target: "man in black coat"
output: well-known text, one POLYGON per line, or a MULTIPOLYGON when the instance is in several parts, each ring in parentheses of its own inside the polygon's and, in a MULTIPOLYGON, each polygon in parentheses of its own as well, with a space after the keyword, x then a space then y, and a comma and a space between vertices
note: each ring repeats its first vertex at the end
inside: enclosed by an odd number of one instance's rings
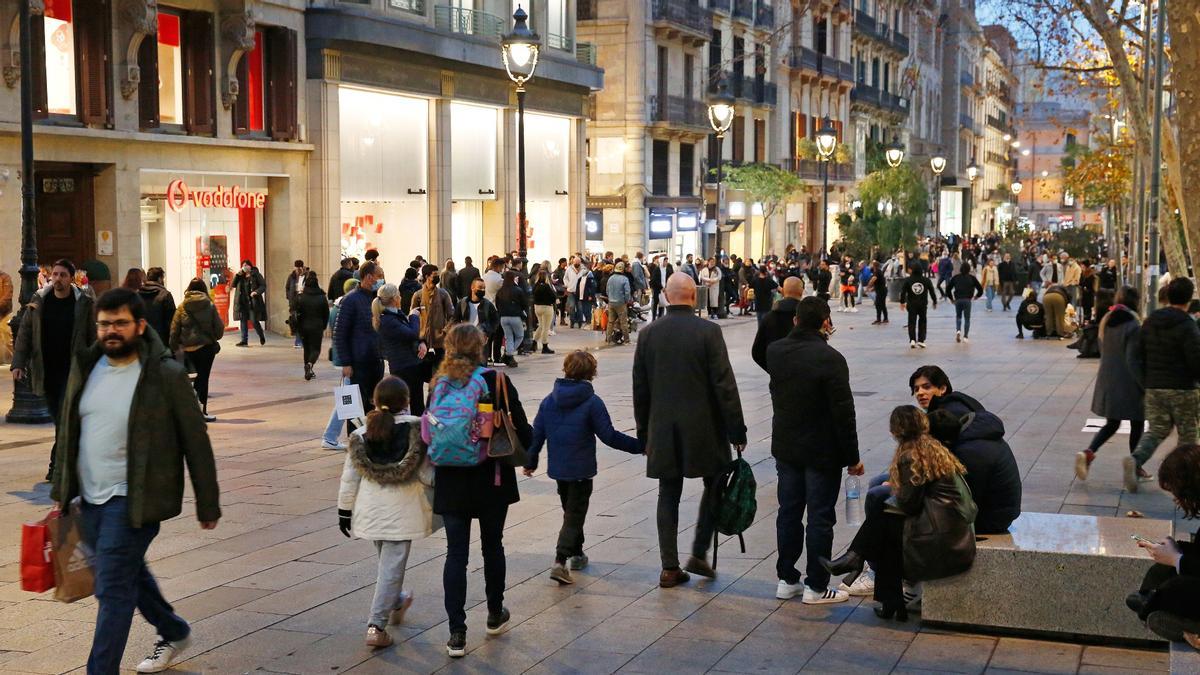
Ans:
POLYGON ((730 444, 740 453, 746 445, 746 428, 734 373, 729 361, 724 338, 720 326, 695 316, 696 284, 688 274, 677 273, 669 277, 665 291, 670 305, 664 318, 641 330, 637 343, 632 373, 633 397, 637 436, 647 450, 647 477, 659 480, 657 525, 662 566, 660 586, 670 588, 688 580, 687 571, 711 578, 716 574, 705 558, 714 533, 714 500, 719 496, 715 482, 731 462, 730 444), (678 556, 678 511, 685 478, 703 478, 704 486, 691 556, 681 571, 678 556))
POLYGON ((656 257, 649 267, 649 284, 651 291, 651 319, 658 319, 662 314, 662 308, 660 302, 661 295, 668 279, 674 274, 674 269, 665 256, 661 258, 656 257))
POLYGON ((1003 534, 1021 513, 1022 486, 1020 472, 1011 449, 1004 439, 1005 430, 1001 419, 984 409, 958 416, 946 407, 931 412, 928 417, 931 435, 949 449, 966 467, 966 480, 978 508, 975 524, 976 534, 1003 534))
POLYGON ((848 592, 829 587, 830 575, 818 560, 832 556, 833 532, 843 467, 852 475, 863 475, 864 468, 860 460, 853 398, 846 359, 826 341, 833 330, 828 303, 813 296, 799 301, 795 315, 795 327, 787 337, 772 344, 766 350, 766 368, 769 374, 773 409, 772 448, 778 474, 777 561, 778 584, 776 598, 789 599, 802 594, 803 604, 828 604, 848 601, 848 592), (796 567, 806 540, 808 547, 807 577, 803 583, 796 567), (808 510, 808 528, 806 534, 803 517, 808 510))
POLYGON ((762 369, 767 370, 766 354, 768 347, 773 343, 788 336, 795 326, 796 312, 803 295, 803 281, 798 277, 788 277, 783 284, 783 297, 759 324, 758 330, 752 348, 752 358, 762 369))
POLYGON ((345 294, 345 282, 355 277, 353 268, 354 264, 354 259, 350 258, 343 258, 339 268, 331 277, 327 289, 327 296, 330 303, 334 302, 345 294))
POLYGON ((898 299, 902 310, 907 310, 908 316, 908 332, 910 340, 910 348, 925 348, 925 343, 927 327, 927 309, 931 296, 936 304, 936 298, 932 281, 923 275, 923 266, 915 261, 910 267, 910 275, 902 282, 898 299))
POLYGON ((468 256, 464 258, 464 266, 457 274, 457 284, 462 297, 466 297, 475 279, 482 278, 479 270, 473 264, 472 257, 468 256))

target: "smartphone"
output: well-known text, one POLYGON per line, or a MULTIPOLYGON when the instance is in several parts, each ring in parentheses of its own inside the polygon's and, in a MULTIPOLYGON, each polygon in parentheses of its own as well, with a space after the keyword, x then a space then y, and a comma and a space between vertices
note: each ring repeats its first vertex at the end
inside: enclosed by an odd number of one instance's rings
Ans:
POLYGON ((1160 543, 1135 534, 1130 534, 1130 538, 1138 542, 1142 542, 1150 544, 1158 545, 1160 543))

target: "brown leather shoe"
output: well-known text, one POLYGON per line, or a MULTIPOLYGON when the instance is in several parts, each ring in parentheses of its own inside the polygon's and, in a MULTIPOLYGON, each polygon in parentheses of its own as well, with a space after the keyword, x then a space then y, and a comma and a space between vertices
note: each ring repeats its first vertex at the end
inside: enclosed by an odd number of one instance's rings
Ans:
POLYGON ((663 588, 671 588, 686 582, 690 579, 690 575, 678 568, 672 569, 665 569, 661 571, 659 585, 663 588))
POLYGON ((711 579, 716 578, 716 571, 706 560, 692 555, 688 560, 684 567, 684 571, 711 579))

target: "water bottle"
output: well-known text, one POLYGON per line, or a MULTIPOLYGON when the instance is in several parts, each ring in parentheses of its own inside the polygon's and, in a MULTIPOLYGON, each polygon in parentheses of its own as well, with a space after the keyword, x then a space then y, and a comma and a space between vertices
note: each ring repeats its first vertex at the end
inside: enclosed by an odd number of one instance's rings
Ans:
POLYGON ((865 512, 860 479, 858 476, 848 475, 844 483, 845 491, 845 523, 856 526, 862 524, 865 518, 865 512))

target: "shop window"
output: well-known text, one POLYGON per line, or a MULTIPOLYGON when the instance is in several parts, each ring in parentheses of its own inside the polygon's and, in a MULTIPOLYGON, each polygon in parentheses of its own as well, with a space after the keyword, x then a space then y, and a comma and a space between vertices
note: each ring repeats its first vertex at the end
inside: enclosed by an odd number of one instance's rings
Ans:
POLYGON ((76 4, 74 0, 46 0, 44 14, 31 17, 31 25, 35 38, 32 45, 35 64, 33 82, 35 115, 42 118, 51 115, 77 116, 84 124, 107 124, 109 120, 109 79, 108 75, 110 18, 109 0, 90 0, 76 4))
POLYGON ((275 140, 289 140, 295 138, 297 129, 296 68, 297 60, 295 31, 279 27, 270 27, 255 32, 255 48, 244 54, 238 66, 239 94, 233 109, 234 131, 240 135, 268 135, 275 140))
POLYGON ((162 125, 179 125, 190 134, 211 135, 215 132, 215 64, 213 14, 205 12, 159 9, 157 35, 153 40, 148 38, 143 41, 139 51, 141 82, 139 93, 139 116, 142 128, 153 128, 162 125))

